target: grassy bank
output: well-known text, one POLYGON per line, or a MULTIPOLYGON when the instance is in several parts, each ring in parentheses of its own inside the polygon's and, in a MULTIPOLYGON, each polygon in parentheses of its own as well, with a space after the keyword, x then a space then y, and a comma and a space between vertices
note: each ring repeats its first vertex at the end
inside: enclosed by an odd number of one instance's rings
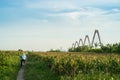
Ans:
POLYGON ((0 51, 0 80, 16 80, 17 78, 17 76, 20 66, 19 52, 17 51, 0 51))

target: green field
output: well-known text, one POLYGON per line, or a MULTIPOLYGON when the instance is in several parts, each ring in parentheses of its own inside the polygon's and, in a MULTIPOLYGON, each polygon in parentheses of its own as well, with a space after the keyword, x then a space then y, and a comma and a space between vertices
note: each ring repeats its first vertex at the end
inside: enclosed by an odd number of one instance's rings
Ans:
POLYGON ((18 51, 0 51, 0 80, 16 80, 17 79, 17 75, 20 68, 20 64, 19 53, 18 51))
MULTIPOLYGON (((27 62, 25 67, 24 76, 24 80, 120 80, 120 75, 119 77, 120 71, 120 56, 119 54, 107 53, 108 54, 102 53, 86 53, 68 52, 69 53, 63 52, 28 52, 27 58, 27 62)), ((18 51, 0 51, 0 80, 16 80, 20 66, 20 52, 18 51)))
POLYGON ((60 53, 54 52, 49 52, 45 53, 39 52, 33 52, 28 55, 28 59, 27 64, 25 70, 25 80, 34 80, 32 79, 41 80, 120 80, 120 75, 119 77, 120 71, 120 55, 116 54, 106 54, 98 53, 100 54, 92 53, 64 53, 58 52, 60 53))

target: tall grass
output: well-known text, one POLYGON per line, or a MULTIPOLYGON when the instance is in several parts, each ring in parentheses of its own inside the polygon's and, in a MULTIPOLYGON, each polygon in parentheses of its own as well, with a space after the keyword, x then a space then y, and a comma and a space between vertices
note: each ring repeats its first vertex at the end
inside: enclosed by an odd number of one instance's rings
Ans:
POLYGON ((58 80, 61 78, 57 75, 52 73, 50 69, 47 65, 48 64, 43 61, 43 59, 42 61, 38 55, 33 54, 29 53, 31 54, 28 54, 27 62, 25 67, 24 78, 26 80, 58 80))
POLYGON ((0 80, 16 80, 17 79, 17 75, 20 67, 20 62, 19 55, 20 55, 18 51, 0 51, 0 80))
POLYGON ((25 72, 26 78, 25 80, 32 80, 32 79, 33 78, 38 78, 36 80, 48 80, 46 79, 45 78, 46 74, 48 73, 49 74, 50 72, 52 76, 49 76, 49 78, 52 77, 54 77, 54 79, 47 79, 50 80, 119 80, 120 78, 119 76, 120 72, 120 55, 116 54, 93 54, 87 53, 83 54, 77 53, 56 53, 49 52, 45 53, 32 53, 31 57, 29 58, 29 62, 26 67, 26 74, 25 72), (39 78, 36 77, 40 77, 41 75, 45 77, 43 77, 39 78), (30 75, 31 79, 29 79, 27 77, 29 77, 30 75), (42 70, 43 71, 45 74, 42 74, 42 70), (44 72, 45 70, 46 72, 44 72), (33 75, 35 76, 32 76, 33 75))

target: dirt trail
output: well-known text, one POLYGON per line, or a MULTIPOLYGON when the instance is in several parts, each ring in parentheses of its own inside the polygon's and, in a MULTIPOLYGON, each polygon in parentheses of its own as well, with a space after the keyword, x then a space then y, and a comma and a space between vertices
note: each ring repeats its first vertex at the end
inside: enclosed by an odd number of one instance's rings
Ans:
POLYGON ((25 65, 23 66, 22 66, 18 73, 17 80, 25 80, 23 79, 24 69, 25 65))

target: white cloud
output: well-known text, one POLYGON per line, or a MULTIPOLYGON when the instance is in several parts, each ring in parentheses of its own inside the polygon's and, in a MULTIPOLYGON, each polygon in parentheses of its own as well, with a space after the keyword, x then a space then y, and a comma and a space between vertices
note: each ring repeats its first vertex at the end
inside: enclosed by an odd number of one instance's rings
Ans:
POLYGON ((25 3, 27 4, 23 5, 28 8, 36 8, 40 9, 38 8, 42 9, 40 8, 47 9, 53 9, 57 11, 57 10, 61 10, 66 8, 69 9, 73 9, 77 7, 70 1, 60 1, 52 0, 50 1, 39 1, 29 2, 29 1, 25 3))
MULTIPOLYGON (((97 7, 94 7, 94 5, 100 5, 104 4, 103 6, 111 6, 112 2, 114 5, 119 3, 119 0, 111 0, 107 1, 103 0, 83 0, 85 1, 77 0, 70 0, 72 1, 64 0, 59 1, 57 0, 43 0, 39 0, 31 2, 27 0, 25 4, 23 5, 27 8, 21 14, 21 10, 19 14, 13 12, 14 15, 18 15, 18 19, 16 21, 14 20, 8 23, 7 22, 4 24, 0 25, 2 28, 0 26, 0 37, 1 35, 0 43, 0 47, 8 48, 12 48, 12 49, 21 47, 25 49, 44 50, 48 50, 52 48, 55 49, 59 48, 62 46, 65 50, 69 47, 71 47, 72 43, 80 38, 84 38, 84 37, 87 33, 91 38, 93 35, 93 33, 95 29, 99 29, 101 37, 104 42, 115 42, 120 40, 118 36, 116 37, 117 34, 120 34, 119 32, 120 28, 120 20, 119 15, 120 17, 120 11, 119 7, 106 9, 102 9, 101 6, 97 7), (11 45, 14 44, 14 46, 11 45), (109 5, 104 5, 107 4, 109 5)), ((20 8, 17 10, 21 9, 22 8, 20 8)))
POLYGON ((106 13, 106 11, 96 8, 92 8, 88 7, 90 8, 86 7, 88 8, 81 8, 80 11, 67 13, 65 14, 73 19, 77 19, 81 17, 85 17, 84 18, 88 17, 92 17, 102 15, 105 13, 106 13))
POLYGON ((60 13, 55 13, 51 14, 53 13, 47 14, 50 16, 59 18, 59 17, 64 19, 62 20, 74 21, 72 22, 77 21, 79 20, 79 21, 83 20, 87 19, 85 20, 93 18, 99 18, 97 17, 102 16, 107 15, 105 14, 109 12, 104 10, 103 9, 90 7, 83 7, 82 9, 82 6, 79 10, 75 10, 67 12, 62 11, 64 12, 61 11, 60 13))
POLYGON ((112 9, 113 12, 119 12, 120 14, 120 9, 116 8, 112 9))
POLYGON ((104 6, 115 5, 119 5, 120 4, 120 0, 108 0, 110 1, 102 0, 69 0, 71 1, 67 0, 38 0, 30 1, 28 0, 24 2, 27 4, 24 4, 25 7, 30 8, 37 8, 52 9, 58 10, 61 9, 75 9, 76 8, 88 6, 88 7, 91 6, 99 6, 99 5, 103 7, 104 6))

